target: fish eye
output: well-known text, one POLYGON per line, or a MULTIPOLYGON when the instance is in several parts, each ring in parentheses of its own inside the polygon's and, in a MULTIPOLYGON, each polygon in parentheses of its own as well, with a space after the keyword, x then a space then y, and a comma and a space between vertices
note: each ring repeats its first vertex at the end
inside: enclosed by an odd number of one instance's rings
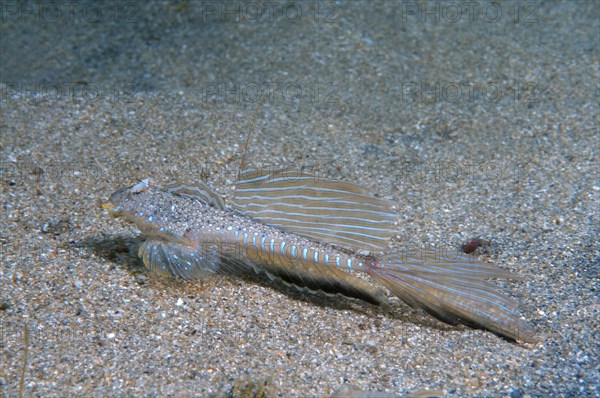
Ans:
POLYGON ((133 186, 132 186, 130 190, 132 194, 136 195, 141 193, 147 191, 149 187, 149 178, 147 178, 142 180, 138 183, 133 186))

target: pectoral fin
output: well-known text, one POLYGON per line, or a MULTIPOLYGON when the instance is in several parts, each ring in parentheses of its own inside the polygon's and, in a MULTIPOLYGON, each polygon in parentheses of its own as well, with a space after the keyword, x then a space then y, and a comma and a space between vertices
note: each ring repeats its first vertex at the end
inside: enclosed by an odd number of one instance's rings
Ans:
POLYGON ((170 243, 157 240, 146 240, 140 247, 138 251, 138 255, 143 261, 146 267, 159 275, 168 276, 175 276, 187 279, 199 278, 209 273, 214 273, 218 270, 220 259, 219 253, 215 250, 211 250, 209 246, 201 248, 188 246, 180 244, 170 243))

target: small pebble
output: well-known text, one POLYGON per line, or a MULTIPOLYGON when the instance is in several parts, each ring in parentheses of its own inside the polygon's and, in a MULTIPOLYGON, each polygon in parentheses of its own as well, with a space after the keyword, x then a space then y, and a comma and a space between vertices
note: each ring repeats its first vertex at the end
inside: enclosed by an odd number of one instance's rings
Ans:
POLYGON ((469 254, 473 252, 479 247, 483 246, 484 242, 484 241, 478 238, 471 238, 461 245, 461 247, 464 253, 469 254))
POLYGON ((523 394, 522 390, 518 389, 513 389, 510 394, 510 397, 513 398, 520 398, 524 395, 523 394))

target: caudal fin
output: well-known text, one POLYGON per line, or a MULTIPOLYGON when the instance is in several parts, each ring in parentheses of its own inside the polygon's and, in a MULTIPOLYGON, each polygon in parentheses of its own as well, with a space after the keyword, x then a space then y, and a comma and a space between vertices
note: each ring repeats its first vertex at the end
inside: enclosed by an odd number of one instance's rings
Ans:
POLYGON ((510 278, 515 276, 491 264, 480 262, 470 257, 462 255, 452 258, 444 258, 437 256, 435 251, 429 250, 417 254, 393 253, 378 257, 378 264, 369 269, 369 274, 409 305, 423 309, 440 320, 453 324, 462 323, 486 329, 511 339, 528 342, 534 341, 534 334, 529 325, 520 319, 516 302, 502 293, 485 279, 490 278, 510 278))

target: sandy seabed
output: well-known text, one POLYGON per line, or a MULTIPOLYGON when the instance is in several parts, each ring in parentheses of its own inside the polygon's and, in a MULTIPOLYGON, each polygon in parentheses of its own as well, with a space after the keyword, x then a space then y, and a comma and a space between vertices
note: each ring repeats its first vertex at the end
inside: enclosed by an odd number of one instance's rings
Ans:
POLYGON ((402 395, 419 390, 441 390, 445 396, 599 396, 599 205, 600 201, 599 116, 599 2, 474 2, 482 12, 452 14, 464 3, 406 2, 275 3, 272 14, 255 13, 260 2, 171 2, 127 3, 123 8, 83 2, 73 17, 44 13, 41 3, 30 4, 35 14, 9 9, 0 28, 2 195, 0 293, 0 391, 7 396, 328 396, 346 383, 366 391, 402 395), (324 175, 360 183, 399 203, 397 245, 454 247, 475 236, 490 242, 479 255, 522 277, 519 281, 494 282, 522 304, 522 315, 536 328, 537 344, 514 344, 485 331, 442 324, 392 298, 391 308, 383 309, 341 297, 305 294, 255 279, 215 276, 197 282, 168 279, 149 274, 134 254, 140 238, 133 227, 108 217, 100 205, 113 191, 150 175, 161 182, 173 176, 190 181, 202 179, 229 200, 244 142, 255 118, 247 158, 253 165, 305 167, 324 175))

